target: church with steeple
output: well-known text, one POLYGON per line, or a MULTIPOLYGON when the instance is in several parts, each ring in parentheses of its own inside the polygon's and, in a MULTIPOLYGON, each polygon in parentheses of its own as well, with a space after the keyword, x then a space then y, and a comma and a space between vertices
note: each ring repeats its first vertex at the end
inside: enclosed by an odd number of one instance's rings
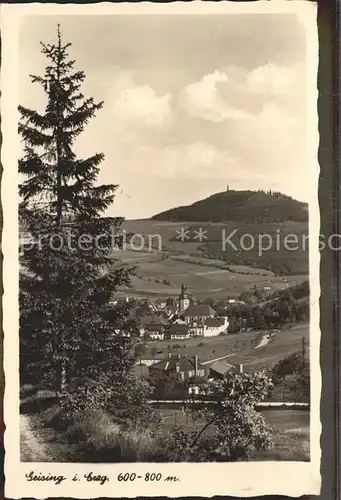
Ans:
POLYGON ((182 312, 186 310, 190 306, 191 302, 189 295, 188 297, 187 289, 186 285, 182 284, 181 288, 181 292, 179 296, 179 306, 180 312, 182 312))

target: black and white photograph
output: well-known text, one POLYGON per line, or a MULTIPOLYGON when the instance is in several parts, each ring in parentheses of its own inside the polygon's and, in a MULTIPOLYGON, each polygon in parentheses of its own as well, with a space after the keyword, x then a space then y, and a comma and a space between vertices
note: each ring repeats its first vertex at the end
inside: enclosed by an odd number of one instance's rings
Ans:
POLYGON ((7 468, 20 467, 7 477, 10 498, 33 495, 84 497, 178 494, 315 494, 319 494, 319 271, 318 250, 340 244, 319 234, 317 191, 318 175, 317 61, 316 4, 292 1, 282 10, 267 2, 231 6, 206 2, 191 2, 187 5, 169 4, 66 6, 7 6, 8 24, 4 34, 4 64, 9 65, 10 50, 14 50, 15 82, 6 81, 14 99, 8 110, 8 140, 14 140, 4 164, 5 262, 12 266, 4 299, 12 307, 5 318, 6 377, 13 384, 7 412, 7 468), (9 34, 11 14, 16 20, 16 31, 9 34), (9 434, 17 444, 9 451, 9 434))

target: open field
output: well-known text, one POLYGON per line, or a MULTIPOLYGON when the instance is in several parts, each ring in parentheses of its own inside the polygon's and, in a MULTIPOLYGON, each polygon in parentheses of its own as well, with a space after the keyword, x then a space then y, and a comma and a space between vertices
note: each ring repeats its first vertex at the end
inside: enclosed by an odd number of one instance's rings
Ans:
MULTIPOLYGON (((310 423, 310 412, 305 410, 263 410, 262 413, 267 424, 271 426, 273 431, 274 448, 265 452, 258 452, 253 456, 252 460, 262 461, 269 460, 304 461, 309 461, 310 453, 310 433, 309 429, 310 423)), ((175 426, 181 425, 187 427, 202 427, 201 421, 193 421, 191 412, 183 413, 182 411, 169 408, 163 408, 159 410, 164 418, 165 432, 175 426)))
POLYGON ((140 235, 138 245, 142 236, 146 248, 163 250, 169 253, 191 255, 197 257, 207 257, 211 259, 219 259, 233 265, 243 265, 279 272, 283 275, 308 274, 308 227, 307 223, 292 222, 273 224, 202 223, 182 222, 165 222, 145 219, 125 221, 123 227, 126 231, 140 235), (284 245, 284 239, 288 235, 294 235, 297 239, 297 248, 294 252, 284 245), (251 236, 254 240, 253 248, 245 250, 241 242, 242 235, 246 235, 245 248, 251 236), (180 242, 178 230, 187 231, 185 240, 180 242), (263 248, 271 242, 270 248, 260 252, 260 237, 263 238, 263 248), (200 227, 205 232, 205 236, 199 241, 197 231, 200 227), (238 250, 226 242, 226 238, 232 233, 230 240, 238 250))
POLYGON ((155 347, 157 351, 156 357, 163 357, 169 352, 175 354, 191 356, 198 355, 200 361, 206 361, 222 357, 229 356, 229 362, 232 364, 243 364, 245 371, 256 371, 272 367, 275 363, 302 348, 302 336, 306 339, 307 346, 309 343, 309 325, 305 323, 293 326, 292 328, 284 329, 271 338, 268 344, 261 347, 255 348, 260 342, 262 337, 268 333, 267 331, 253 331, 214 337, 198 338, 194 338, 183 340, 166 340, 158 342, 148 342, 147 347, 155 347), (174 345, 181 346, 175 348, 174 345))
POLYGON ((299 410, 267 410, 262 412, 266 421, 273 429, 274 448, 267 452, 259 452, 254 455, 253 460, 271 460, 310 461, 310 412, 299 410))
POLYGON ((284 279, 286 278, 289 285, 296 285, 307 279, 308 265, 308 253, 300 249, 294 252, 280 248, 267 251, 261 257, 257 255, 258 247, 250 251, 236 251, 229 247, 222 252, 222 231, 228 233, 236 228, 239 234, 251 234, 257 241, 260 234, 268 233, 275 239, 276 233, 304 235, 307 229, 305 223, 268 224, 246 225, 241 228, 233 224, 207 223, 203 225, 199 223, 163 222, 152 220, 132 220, 124 222, 123 229, 136 235, 133 247, 128 245, 126 249, 113 252, 113 257, 136 267, 136 276, 132 277, 131 287, 120 290, 122 296, 134 296, 138 298, 161 298, 174 297, 179 294, 182 283, 186 283, 190 292, 198 299, 209 297, 217 300, 228 297, 236 297, 254 287, 261 288, 269 285, 273 291, 284 289, 286 285, 284 279), (202 226, 207 233, 207 239, 199 243, 195 231, 202 226), (188 240, 180 241, 178 231, 182 229, 188 231, 188 240), (140 249, 136 252, 131 248, 140 249), (276 275, 277 270, 281 275, 276 275))
MULTIPOLYGON (((302 429, 308 429, 310 424, 310 410, 284 409, 267 409, 261 411, 267 424, 284 432, 286 431, 302 429)), ((193 421, 189 410, 187 417, 186 412, 182 412, 181 409, 167 408, 160 408, 159 410, 165 421, 165 427, 171 427, 174 425, 196 425, 201 426, 200 423, 193 421)))
POLYGON ((198 355, 200 361, 205 361, 225 356, 230 356, 235 352, 241 349, 249 348, 252 346, 256 346, 262 335, 260 332, 253 331, 251 332, 244 332, 237 334, 231 334, 220 336, 201 338, 194 338, 182 340, 167 340, 156 342, 148 342, 147 346, 152 348, 155 347, 157 351, 156 357, 163 357, 169 352, 175 354, 191 356, 198 355), (171 352, 168 347, 170 345, 171 352))
POLYGON ((282 359, 299 350, 302 349, 302 338, 305 338, 307 345, 309 344, 309 328, 308 324, 298 324, 287 330, 283 330, 277 333, 275 337, 265 346, 254 349, 250 348, 239 352, 232 356, 230 360, 232 364, 243 364, 245 371, 255 371, 265 369, 272 366, 282 359))
POLYGON ((185 255, 180 258, 171 255, 167 256, 154 252, 135 252, 131 250, 115 252, 114 257, 136 267, 136 275, 131 278, 131 286, 120 290, 120 295, 127 296, 133 296, 137 298, 160 298, 175 297, 179 295, 182 283, 186 283, 191 294, 198 299, 210 297, 217 300, 229 297, 238 297, 242 292, 249 291, 254 287, 261 288, 265 286, 270 287, 272 291, 283 290, 287 287, 284 277, 288 284, 294 286, 306 280, 308 276, 302 275, 279 276, 253 269, 248 272, 248 266, 235 266, 228 269, 223 269, 210 262, 201 263, 199 258, 196 264, 188 260, 185 255))

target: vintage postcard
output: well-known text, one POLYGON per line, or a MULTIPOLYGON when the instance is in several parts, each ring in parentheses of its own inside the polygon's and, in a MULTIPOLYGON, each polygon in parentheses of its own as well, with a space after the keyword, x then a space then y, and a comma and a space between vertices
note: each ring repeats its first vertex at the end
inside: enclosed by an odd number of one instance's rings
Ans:
POLYGON ((319 251, 337 244, 319 234, 317 74, 318 63, 317 8, 313 2, 261 2, 218 2, 132 3, 79 5, 25 4, 2 6, 2 153, 4 172, 2 185, 4 280, 6 498, 54 498, 222 496, 246 497, 275 494, 297 496, 320 493, 320 404, 319 251))

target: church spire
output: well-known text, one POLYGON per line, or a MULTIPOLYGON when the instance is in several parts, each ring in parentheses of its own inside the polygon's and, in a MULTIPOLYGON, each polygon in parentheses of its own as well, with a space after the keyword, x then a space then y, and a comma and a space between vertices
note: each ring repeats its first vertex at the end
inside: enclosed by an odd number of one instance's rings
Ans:
POLYGON ((182 284, 181 287, 181 292, 179 298, 186 298, 187 296, 187 286, 184 284, 182 284))
POLYGON ((187 286, 183 284, 182 284, 181 288, 181 292, 179 296, 179 305, 180 311, 183 311, 187 309, 188 308, 190 304, 190 300, 187 293, 187 286))

